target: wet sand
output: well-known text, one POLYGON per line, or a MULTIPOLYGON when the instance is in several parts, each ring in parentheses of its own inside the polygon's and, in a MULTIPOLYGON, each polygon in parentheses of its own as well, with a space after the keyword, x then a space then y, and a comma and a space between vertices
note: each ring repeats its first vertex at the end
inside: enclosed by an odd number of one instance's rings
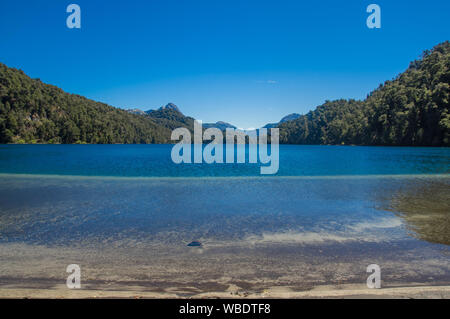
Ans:
MULTIPOLYGON (((284 298, 295 299, 320 299, 324 298, 331 299, 450 299, 450 286, 427 286, 405 287, 377 289, 369 289, 363 286, 351 285, 342 285, 338 286, 320 286, 309 291, 301 292, 293 291, 288 287, 272 287, 259 294, 255 293, 235 292, 228 291, 203 293, 190 296, 191 299, 202 299, 221 298, 231 299, 235 298, 244 299, 284 298)), ((50 289, 12 289, 0 290, 0 298, 59 299, 90 299, 101 298, 105 299, 116 298, 139 299, 168 299, 187 298, 184 296, 172 293, 159 293, 123 290, 124 291, 86 290, 77 290, 67 291, 63 286, 50 289)), ((233 290, 233 286, 228 290, 233 290)))
POLYGON ((403 249, 389 252, 392 243, 386 244, 374 243, 358 244, 358 253, 353 252, 344 258, 345 251, 354 249, 347 244, 321 243, 322 244, 297 247, 266 246, 256 247, 200 248, 192 247, 187 253, 184 247, 175 252, 175 248, 169 254, 155 247, 146 247, 130 249, 122 247, 114 249, 87 250, 82 248, 52 248, 34 245, 10 244, 0 246, 0 254, 7 262, 2 264, 0 275, 0 297, 63 298, 124 297, 165 298, 184 298, 241 297, 256 298, 351 297, 368 295, 382 297, 449 297, 450 267, 448 252, 398 243, 403 249), (375 261, 380 265, 382 270, 382 290, 367 289, 366 282, 367 276, 366 267, 375 261), (67 289, 65 282, 68 275, 65 271, 68 264, 74 262, 81 266, 81 290, 67 289))

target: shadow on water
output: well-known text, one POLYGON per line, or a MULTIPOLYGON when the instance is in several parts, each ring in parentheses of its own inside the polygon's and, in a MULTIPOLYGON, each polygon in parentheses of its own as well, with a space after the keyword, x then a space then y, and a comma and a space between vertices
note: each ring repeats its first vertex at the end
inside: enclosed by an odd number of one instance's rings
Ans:
POLYGON ((409 184, 407 188, 398 191, 394 195, 390 203, 390 209, 394 211, 396 215, 403 219, 412 236, 428 242, 441 244, 450 245, 450 183, 446 181, 429 180, 422 183, 414 184, 409 184))

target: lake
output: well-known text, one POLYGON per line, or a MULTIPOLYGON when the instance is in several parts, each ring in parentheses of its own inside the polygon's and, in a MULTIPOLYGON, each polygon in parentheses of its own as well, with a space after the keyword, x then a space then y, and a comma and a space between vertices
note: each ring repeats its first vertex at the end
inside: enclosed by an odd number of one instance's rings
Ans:
POLYGON ((381 266, 383 286, 450 285, 450 148, 319 146, 280 145, 280 169, 274 177, 259 175, 259 164, 173 164, 170 157, 171 145, 0 145, 0 292, 28 289, 55 289, 64 297, 67 264, 77 264, 81 267, 83 288, 92 290, 146 292, 161 296, 196 296, 211 292, 256 294, 260 296, 267 290, 283 287, 295 292, 330 285, 365 285, 368 265, 377 264, 381 266), (201 241, 201 247, 188 247, 191 241, 201 241))

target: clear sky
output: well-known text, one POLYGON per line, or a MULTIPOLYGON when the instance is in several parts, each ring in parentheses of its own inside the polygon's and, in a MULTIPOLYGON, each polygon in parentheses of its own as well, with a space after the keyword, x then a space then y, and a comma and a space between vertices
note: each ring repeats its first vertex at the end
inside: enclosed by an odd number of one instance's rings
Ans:
POLYGON ((324 0, 320 1, 282 0, 130 0, 122 1, 78 0, 67 1, 61 0, 0 0, 0 62, 21 69, 32 77, 60 87, 68 92, 75 93, 122 108, 154 109, 169 102, 177 104, 184 113, 206 122, 227 121, 241 128, 258 127, 270 122, 276 122, 285 115, 293 112, 305 113, 328 99, 345 98, 361 99, 380 84, 405 70, 411 61, 419 57, 422 51, 450 38, 450 1, 446 0, 324 0), (81 30, 68 29, 66 25, 66 6, 76 2, 81 8, 81 30), (374 2, 381 7, 381 29, 368 29, 366 7, 374 2))

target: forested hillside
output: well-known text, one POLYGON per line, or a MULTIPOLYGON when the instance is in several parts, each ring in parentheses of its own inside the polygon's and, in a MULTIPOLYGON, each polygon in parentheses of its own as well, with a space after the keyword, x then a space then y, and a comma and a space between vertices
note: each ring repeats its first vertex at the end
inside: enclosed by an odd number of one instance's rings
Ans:
POLYGON ((150 117, 158 124, 170 130, 170 132, 175 129, 180 127, 184 127, 188 128, 193 133, 194 125, 194 118, 183 115, 177 106, 171 103, 167 104, 167 105, 160 108, 156 110, 150 110, 145 113, 150 117))
MULTIPOLYGON (((405 145, 418 146, 450 146, 450 112, 449 108, 450 92, 450 43, 447 41, 424 53, 420 60, 412 62, 407 70, 392 80, 386 82, 366 97, 365 101, 345 100, 327 101, 322 105, 304 115, 294 114, 286 120, 276 124, 280 129, 280 143, 301 144, 405 145)), ((0 63, 0 143, 170 143, 170 135, 172 130, 178 127, 188 127, 192 132, 194 119, 183 115, 175 105, 170 104, 157 110, 145 112, 138 110, 127 111, 93 101, 78 95, 69 94, 54 86, 42 83, 39 79, 31 79, 21 71, 6 66, 0 63)), ((218 125, 209 124, 212 128, 218 125)))
POLYGON ((422 59, 412 62, 407 70, 391 81, 387 81, 369 95, 365 101, 345 100, 329 101, 297 119, 280 124, 280 142, 298 144, 344 144, 367 145, 400 145, 423 146, 450 146, 450 112, 449 108, 450 92, 449 88, 450 78, 450 43, 447 41, 424 53, 422 59))
POLYGON ((126 111, 93 101, 78 95, 69 94, 54 86, 45 84, 37 79, 31 79, 21 71, 0 64, 0 143, 166 143, 170 141, 171 130, 163 126, 159 125, 150 118, 132 114, 126 111))

